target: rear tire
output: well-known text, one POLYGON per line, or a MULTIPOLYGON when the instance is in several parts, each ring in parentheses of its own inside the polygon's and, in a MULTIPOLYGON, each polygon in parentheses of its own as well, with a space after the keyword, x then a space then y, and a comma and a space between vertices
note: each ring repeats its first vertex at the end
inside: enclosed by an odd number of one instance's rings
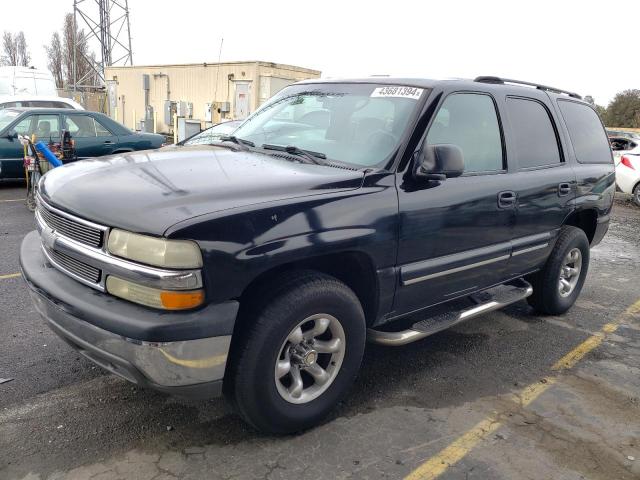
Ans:
POLYGON ((575 302, 580 293, 588 271, 590 249, 588 240, 583 230, 572 226, 563 226, 555 245, 542 270, 527 278, 533 287, 533 294, 527 299, 529 304, 542 313, 550 315, 558 315, 567 311, 575 302))
POLYGON ((233 401, 239 413, 247 422, 260 431, 278 434, 298 432, 318 424, 348 391, 358 372, 364 351, 366 332, 364 313, 357 297, 345 284, 330 276, 314 272, 296 272, 280 278, 262 291, 254 301, 256 305, 245 319, 243 336, 234 351, 230 370, 233 401))

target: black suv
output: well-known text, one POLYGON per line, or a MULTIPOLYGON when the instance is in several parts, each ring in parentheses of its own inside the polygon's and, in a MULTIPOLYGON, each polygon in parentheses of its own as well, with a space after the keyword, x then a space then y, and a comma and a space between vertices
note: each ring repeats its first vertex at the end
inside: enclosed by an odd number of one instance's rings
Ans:
POLYGON ((438 81, 394 78, 302 82, 284 89, 249 117, 234 133, 213 144, 124 154, 70 164, 47 173, 40 184, 36 221, 39 232, 28 234, 21 247, 21 265, 37 308, 55 332, 92 361, 132 382, 181 395, 207 397, 226 392, 248 423, 263 431, 295 432, 318 423, 349 389, 360 367, 366 340, 391 346, 409 343, 481 314, 526 298, 539 313, 561 314, 574 304, 588 272, 590 247, 600 242, 607 231, 615 186, 614 167, 606 133, 595 111, 576 94, 545 86, 491 77, 438 81), (407 315, 418 320, 408 328, 407 315))

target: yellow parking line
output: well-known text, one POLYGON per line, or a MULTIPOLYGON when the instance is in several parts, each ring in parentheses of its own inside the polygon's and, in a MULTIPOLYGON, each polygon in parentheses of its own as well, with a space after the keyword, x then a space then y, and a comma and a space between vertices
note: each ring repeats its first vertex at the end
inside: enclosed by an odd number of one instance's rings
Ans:
MULTIPOLYGON (((437 478, 445 472, 448 468, 461 460, 484 439, 499 428, 502 424, 497 417, 490 417, 481 421, 448 446, 419 466, 408 475, 404 480, 429 480, 437 478)), ((559 371, 570 369, 603 341, 606 335, 615 332, 623 321, 629 317, 640 313, 640 299, 629 307, 612 322, 604 325, 600 331, 591 336, 559 360, 552 366, 552 370, 559 371)), ((553 385, 556 381, 556 377, 546 377, 539 382, 526 387, 516 395, 522 406, 527 406, 553 385)))
POLYGON ((7 279, 15 278, 21 276, 21 273, 14 273, 10 274, 0 275, 0 280, 7 279))
POLYGON ((23 198, 19 198, 21 199, 6 199, 0 200, 0 203, 11 202, 25 201, 27 199, 23 198))

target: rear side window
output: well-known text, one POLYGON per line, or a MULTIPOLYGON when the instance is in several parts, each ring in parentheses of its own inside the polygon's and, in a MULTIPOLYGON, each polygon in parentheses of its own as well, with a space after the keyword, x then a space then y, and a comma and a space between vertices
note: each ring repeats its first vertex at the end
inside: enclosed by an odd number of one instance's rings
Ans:
POLYGON ((546 108, 539 101, 513 97, 507 97, 507 107, 512 129, 512 142, 515 147, 516 155, 520 168, 526 168, 548 166, 560 163, 561 159, 556 133, 552 124, 550 116, 546 108))
POLYGON ((559 100, 558 103, 560 110, 565 121, 577 160, 581 163, 612 163, 612 158, 608 138, 597 114, 592 108, 586 105, 566 100, 559 100))
POLYGON ((458 93, 447 97, 440 108, 428 133, 426 140, 428 145, 443 144, 452 144, 461 148, 464 156, 464 173, 500 171, 504 169, 501 134, 494 102, 490 96, 482 94, 458 93))
POLYGON ((52 102, 53 104, 53 108, 60 108, 73 109, 74 107, 67 103, 63 102, 55 101, 57 102, 52 102))

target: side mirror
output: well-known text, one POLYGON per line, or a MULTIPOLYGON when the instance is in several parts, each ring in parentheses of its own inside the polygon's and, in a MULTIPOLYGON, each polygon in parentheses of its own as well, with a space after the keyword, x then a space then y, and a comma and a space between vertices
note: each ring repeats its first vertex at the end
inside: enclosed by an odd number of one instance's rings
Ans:
POLYGON ((10 131, 5 134, 4 138, 5 138, 12 141, 13 140, 18 138, 18 134, 13 130, 10 131))
POLYGON ((413 174, 416 179, 431 180, 441 181, 446 179, 460 176, 464 171, 464 163, 463 152, 458 146, 450 144, 438 144, 436 145, 427 145, 418 153, 414 168, 413 174))

